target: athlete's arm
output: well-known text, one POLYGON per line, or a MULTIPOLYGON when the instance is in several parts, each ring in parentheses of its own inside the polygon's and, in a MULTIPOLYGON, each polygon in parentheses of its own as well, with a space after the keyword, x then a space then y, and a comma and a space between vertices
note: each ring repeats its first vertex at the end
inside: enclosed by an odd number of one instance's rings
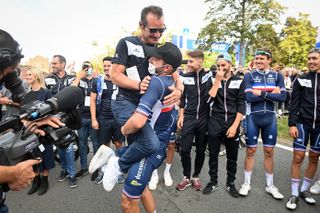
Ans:
POLYGON ((243 114, 238 112, 237 111, 236 117, 233 123, 227 131, 226 136, 229 138, 231 138, 235 137, 236 133, 240 123, 243 116, 243 114))
POLYGON ((80 72, 79 70, 77 77, 72 81, 71 86, 79 86, 79 84, 81 80, 81 79, 86 77, 86 72, 85 70, 81 70, 80 72))
POLYGON ((165 99, 164 104, 167 105, 171 104, 176 103, 179 101, 182 96, 184 90, 184 86, 182 80, 181 80, 177 71, 176 71, 172 74, 172 78, 173 78, 175 82, 175 86, 170 88, 172 90, 171 94, 170 94, 163 98, 165 99))
MULTIPOLYGON (((98 94, 97 87, 98 81, 102 81, 101 80, 100 78, 95 79, 97 80, 93 80, 90 95, 90 108, 91 120, 91 124, 92 128, 98 130, 99 128, 99 124, 97 120, 97 107, 96 103, 98 94)), ((102 89, 101 87, 100 89, 102 89)))
POLYGON ((163 92, 163 88, 162 84, 158 78, 153 77, 150 82, 150 86, 148 90, 146 92, 141 98, 138 106, 135 112, 129 119, 121 129, 122 134, 126 135, 135 133, 136 132, 144 126, 148 119, 153 114, 152 110, 157 101, 160 100, 163 92))
POLYGON ((224 71, 220 70, 218 71, 217 72, 215 78, 215 80, 210 90, 209 91, 209 95, 213 98, 215 98, 219 88, 221 84, 221 80, 223 79, 224 71))
POLYGON ((134 112, 134 113, 130 118, 125 124, 125 125, 121 127, 121 131, 123 135, 128 136, 126 135, 132 134, 136 132, 144 126, 148 119, 146 116, 137 112, 134 112))
POLYGON ((127 77, 124 73, 126 68, 125 67, 124 65, 120 64, 113 64, 110 72, 110 76, 113 83, 122 88, 135 90, 139 90, 139 82, 131 79, 127 77))
POLYGON ((283 102, 286 100, 286 91, 284 83, 283 75, 282 74, 278 74, 278 76, 276 84, 279 89, 276 90, 279 90, 280 88, 280 93, 278 92, 274 92, 276 93, 271 92, 271 93, 263 91, 261 92, 261 96, 265 98, 264 99, 272 101, 283 102))
POLYGON ((290 106, 288 122, 289 127, 296 126, 298 119, 298 115, 301 104, 300 99, 301 101, 301 95, 303 87, 302 88, 298 79, 294 81, 293 86, 290 103, 290 106))
POLYGON ((250 73, 246 73, 244 77, 245 91, 245 98, 248 103, 252 103, 261 102, 265 100, 261 97, 257 95, 253 94, 252 83, 252 74, 250 73))

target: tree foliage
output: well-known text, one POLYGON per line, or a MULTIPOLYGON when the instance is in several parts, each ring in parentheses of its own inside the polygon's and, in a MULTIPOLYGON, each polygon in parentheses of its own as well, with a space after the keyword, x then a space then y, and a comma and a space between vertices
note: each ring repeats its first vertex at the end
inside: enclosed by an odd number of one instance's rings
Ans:
POLYGON ((279 54, 279 60, 288 66, 297 67, 301 68, 305 66, 307 61, 307 55, 309 50, 315 45, 316 41, 317 32, 317 28, 313 26, 309 18, 309 15, 307 14, 300 13, 298 18, 288 17, 286 21, 285 26, 282 30, 281 35, 281 41, 279 47, 281 54, 279 54))
POLYGON ((278 46, 280 42, 280 38, 278 34, 275 30, 272 24, 261 24, 257 26, 257 29, 253 37, 248 46, 248 54, 253 55, 255 50, 258 48, 266 48, 270 50, 272 52, 273 56, 273 62, 278 62, 279 55, 280 55, 278 46))
POLYGON ((210 23, 205 27, 201 31, 198 38, 199 47, 208 51, 211 47, 212 43, 225 41, 232 44, 240 42, 240 54, 247 43, 251 43, 258 29, 257 26, 262 23, 270 23, 275 24, 279 23, 279 16, 286 9, 274 0, 206 0, 204 1, 210 5, 206 18, 210 23))

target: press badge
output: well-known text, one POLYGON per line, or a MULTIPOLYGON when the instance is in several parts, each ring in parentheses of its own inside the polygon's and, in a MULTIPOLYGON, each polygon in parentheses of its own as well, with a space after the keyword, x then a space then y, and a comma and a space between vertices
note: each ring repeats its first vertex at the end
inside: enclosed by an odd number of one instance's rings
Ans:
POLYGON ((139 74, 139 73, 136 66, 132 66, 134 67, 127 68, 126 71, 128 78, 132 79, 133 80, 138 81, 140 82, 141 80, 139 74))
POLYGON ((89 107, 90 107, 90 96, 85 96, 85 101, 84 106, 89 107))
POLYGON ((232 89, 239 89, 242 82, 242 80, 233 80, 235 81, 231 81, 229 85, 229 88, 232 89))
POLYGON ((312 84, 311 80, 307 79, 302 79, 298 78, 298 80, 301 86, 304 87, 312 88, 312 84))

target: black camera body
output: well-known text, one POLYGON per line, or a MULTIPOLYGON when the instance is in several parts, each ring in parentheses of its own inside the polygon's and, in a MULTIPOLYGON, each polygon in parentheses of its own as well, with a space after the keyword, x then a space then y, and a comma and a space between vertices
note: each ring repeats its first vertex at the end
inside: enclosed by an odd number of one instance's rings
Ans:
POLYGON ((20 162, 24 160, 25 158, 34 157, 38 157, 33 154, 35 149, 39 149, 37 148, 42 145, 40 143, 35 133, 30 135, 26 138, 17 137, 17 134, 14 132, 8 132, 0 137, 0 165, 10 166, 11 165, 15 165, 20 162), (12 142, 15 141, 15 143, 12 142))
POLYGON ((24 160, 39 157, 44 148, 41 144, 51 143, 61 148, 67 148, 72 141, 74 134, 72 130, 81 128, 81 115, 76 107, 81 102, 82 93, 80 88, 76 87, 69 87, 64 89, 53 97, 43 102, 35 101, 26 105, 21 108, 21 115, 14 115, 1 121, 0 122, 0 132, 3 133, 0 137, 0 165, 14 165, 24 160), (46 133, 45 137, 38 137, 30 130, 37 126, 32 122, 25 127, 22 124, 21 120, 26 120, 35 121, 40 120, 48 116, 54 115, 61 118, 59 119, 67 125, 57 128, 46 126, 42 128, 46 133))

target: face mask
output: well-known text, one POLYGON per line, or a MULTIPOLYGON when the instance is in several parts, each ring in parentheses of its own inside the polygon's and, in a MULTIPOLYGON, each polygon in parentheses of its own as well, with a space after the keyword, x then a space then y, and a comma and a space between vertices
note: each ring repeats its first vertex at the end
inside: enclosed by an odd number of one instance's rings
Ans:
POLYGON ((154 64, 149 63, 148 72, 152 75, 156 74, 156 66, 152 65, 154 64))
POLYGON ((91 76, 92 74, 92 68, 88 68, 87 72, 87 76, 91 76))

